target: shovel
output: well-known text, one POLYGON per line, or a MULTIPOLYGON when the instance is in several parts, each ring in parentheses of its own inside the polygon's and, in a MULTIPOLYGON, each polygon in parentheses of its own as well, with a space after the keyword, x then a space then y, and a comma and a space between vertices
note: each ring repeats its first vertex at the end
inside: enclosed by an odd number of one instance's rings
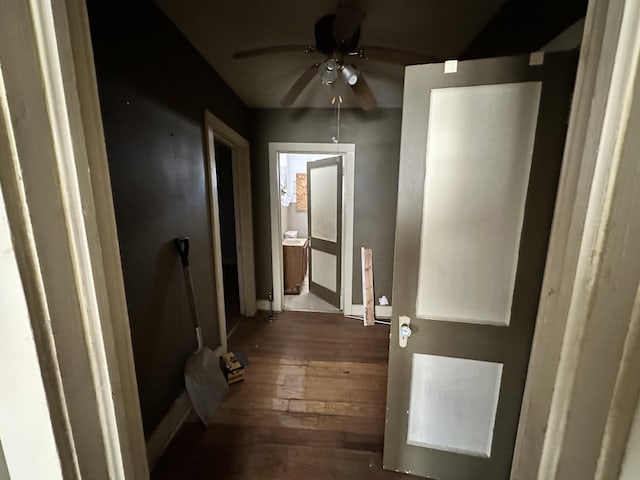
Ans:
POLYGON ((173 240, 176 250, 182 262, 189 298, 192 320, 196 335, 197 343, 197 349, 187 361, 184 372, 186 389, 196 413, 205 426, 212 422, 216 412, 221 405, 228 392, 229 387, 220 368, 219 358, 208 348, 203 345, 203 339, 196 306, 196 301, 189 261, 189 237, 181 237, 173 240))

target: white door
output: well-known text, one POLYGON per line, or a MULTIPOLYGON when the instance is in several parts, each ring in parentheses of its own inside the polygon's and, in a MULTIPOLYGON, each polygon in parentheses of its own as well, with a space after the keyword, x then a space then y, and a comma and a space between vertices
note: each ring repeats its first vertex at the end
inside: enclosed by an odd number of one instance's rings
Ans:
POLYGON ((440 480, 501 480, 509 477, 557 189, 577 56, 573 54, 553 54, 542 58, 525 56, 408 67, 406 71, 398 196, 391 335, 384 456, 384 467, 440 480))
POLYGON ((336 307, 340 308, 341 287, 342 237, 342 158, 338 156, 314 161, 307 163, 307 183, 308 235, 310 244, 309 265, 309 286, 310 292, 327 301, 336 307))

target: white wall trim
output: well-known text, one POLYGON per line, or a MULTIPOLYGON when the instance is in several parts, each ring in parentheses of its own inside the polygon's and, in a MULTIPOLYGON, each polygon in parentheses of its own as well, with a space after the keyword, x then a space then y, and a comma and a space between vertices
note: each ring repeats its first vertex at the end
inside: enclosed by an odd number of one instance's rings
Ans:
POLYGON ((630 432, 627 444, 623 452, 624 456, 620 475, 618 480, 637 480, 640 472, 640 455, 637 454, 640 450, 640 403, 639 403, 630 425, 630 432))
POLYGON ((251 191, 249 145, 248 141, 208 111, 205 111, 206 140, 207 148, 207 174, 209 181, 209 198, 211 210, 212 238, 214 257, 214 268, 216 284, 216 295, 219 333, 224 352, 227 352, 227 338, 221 244, 218 192, 214 141, 221 142, 232 149, 232 159, 237 258, 238 264, 238 276, 240 296, 240 313, 245 316, 254 316, 256 312, 255 272, 251 191))
MULTIPOLYGON (((6 456, 0 443, 0 479, 5 480, 23 478, 49 478, 59 480, 64 478, 53 429, 50 411, 29 312, 7 217, 2 189, 0 184, 0 306, 3 318, 0 322, 0 386, 2 390, 0 397, 0 440, 5 441, 6 456), (25 452, 38 451, 38 461, 34 462, 25 452)), ((12 158, 12 154, 5 149, 5 138, 0 137, 0 154, 12 158)), ((4 87, 0 71, 0 103, 4 98, 4 87)), ((0 115, 0 126, 5 127, 4 115, 0 115)), ((65 424, 65 430, 70 430, 70 425, 65 424)), ((3 114, 7 113, 5 108, 1 108, 3 114)))
MULTIPOLYGON (((377 305, 375 307, 375 318, 381 318, 388 319, 392 317, 392 305, 385 306, 377 305)), ((360 304, 351 305, 351 309, 349 315, 363 317, 364 315, 364 305, 360 304)))
MULTIPOLYGON (((270 302, 267 300, 257 300, 257 309, 261 311, 269 311, 270 309, 270 302)), ((282 311, 280 310, 275 310, 274 308, 274 311, 282 311)))
POLYGON ((636 133, 640 127, 640 79, 638 65, 640 54, 640 4, 629 1, 592 0, 589 5, 573 109, 547 265, 511 478, 547 480, 570 478, 612 479, 618 477, 624 450, 640 389, 640 380, 636 374, 640 348, 637 336, 638 296, 640 255, 635 247, 640 241, 640 221, 636 213, 640 204, 640 182, 637 166, 640 144, 636 133))
POLYGON ((640 363, 640 288, 636 295, 634 307, 621 357, 620 366, 612 395, 611 404, 605 428, 601 450, 596 471, 596 479, 616 478, 624 469, 624 462, 629 466, 635 464, 635 473, 626 478, 635 478, 640 471, 640 456, 638 456, 638 442, 633 448, 633 442, 637 442, 637 431, 632 439, 634 424, 637 429, 638 408, 633 409, 634 402, 637 406, 640 395, 640 384, 637 380, 637 368, 640 363))
MULTIPOLYGON (((385 306, 377 305, 375 307, 375 312, 376 318, 391 318, 392 314, 392 305, 385 306)), ((364 306, 361 304, 351 304, 349 312, 345 312, 345 316, 349 315, 352 316, 364 316, 364 306)), ((258 300, 257 303, 258 310, 265 311, 269 311, 270 306, 268 300, 258 300)), ((274 310, 275 311, 282 311, 280 310, 274 310)))
POLYGON ((271 228, 271 236, 273 305, 274 311, 281 311, 284 303, 283 266, 281 241, 282 237, 281 226, 281 214, 278 178, 279 173, 278 162, 279 153, 343 155, 344 161, 343 167, 344 175, 344 185, 342 257, 342 285, 341 306, 345 314, 350 314, 352 307, 353 244, 355 165, 355 144, 270 142, 269 147, 269 169, 271 228))
MULTIPOLYGON (((375 307, 375 312, 376 318, 391 318, 392 314, 392 305, 385 306, 377 305, 375 307)), ((364 306, 361 304, 351 304, 349 312, 344 311, 345 316, 358 316, 362 317, 364 314, 364 306)), ((258 300, 257 303, 258 310, 265 311, 269 311, 270 306, 268 300, 258 300)), ((278 312, 282 310, 275 310, 274 311, 278 312)))
POLYGON ((108 170, 85 1, 80 0, 10 0, 0 20, 0 61, 5 81, 1 145, 12 144, 12 155, 0 155, 0 177, 29 311, 59 457, 64 478, 148 478, 148 471, 135 374, 108 170))
MULTIPOLYGON (((166 414, 161 420, 146 442, 146 447, 149 469, 151 470, 156 466, 162 455, 168 447, 179 430, 188 418, 193 409, 191 401, 186 390, 183 390, 173 403, 166 414)), ((220 356, 227 351, 221 345, 212 352, 216 358, 220 356)))
MULTIPOLYGON (((211 234, 213 257, 213 265, 215 281, 215 293, 217 309, 218 336, 223 352, 227 352, 226 310, 224 296, 224 280, 222 260, 222 243, 220 229, 219 204, 218 187, 216 171, 216 163, 214 143, 214 133, 212 128, 209 124, 207 112, 205 112, 206 140, 206 148, 208 187, 208 196, 210 207, 212 232, 211 234)), ((240 271, 240 259, 238 259, 239 264, 238 266, 240 271)))
POLYGON ((605 0, 591 0, 585 23, 580 57, 569 125, 544 276, 522 406, 512 468, 512 477, 521 480, 537 480, 545 435, 547 430, 554 386, 562 348, 562 342, 578 260, 578 249, 582 236, 586 207, 604 115, 615 51, 617 47, 616 18, 621 10, 619 4, 605 0))
MULTIPOLYGON (((616 399, 615 379, 619 377, 625 366, 624 350, 633 320, 634 302, 640 281, 639 274, 640 256, 636 247, 640 242, 639 221, 637 214, 640 197, 637 161, 640 150, 637 133, 640 126, 640 75, 639 71, 640 47, 640 3, 633 1, 623 1, 622 23, 615 29, 618 39, 602 131, 596 151, 596 163, 587 206, 585 223, 563 345, 541 465, 540 474, 548 478, 614 478, 610 476, 596 477, 596 460, 607 463, 612 453, 611 440, 606 434, 623 413, 629 413, 629 404, 620 401, 629 399, 632 387, 640 385, 637 375, 631 378, 621 398, 616 399)), ((610 474, 619 476, 619 463, 608 467, 610 474)), ((637 401, 637 391, 632 402, 637 401)))
MULTIPOLYGON (((146 447, 149 469, 152 470, 156 465, 178 431, 188 418, 193 408, 187 392, 183 390, 173 403, 165 415, 151 434, 146 442, 146 447)), ((223 353, 222 345, 213 351, 214 356, 219 358, 223 353)))
MULTIPOLYGON (((145 451, 144 437, 131 339, 131 332, 125 293, 111 186, 102 121, 86 2, 82 0, 65 0, 69 26, 71 50, 75 67, 75 83, 70 83, 69 88, 77 92, 82 119, 82 128, 76 128, 76 135, 83 138, 87 154, 98 234, 100 238, 101 259, 96 268, 104 270, 107 297, 100 300, 109 304, 108 321, 103 323, 104 337, 108 344, 108 362, 118 368, 113 380, 119 394, 116 398, 116 412, 126 478, 145 478, 148 474, 148 466, 145 451)), ((56 0, 56 4, 62 9, 63 0, 56 0)))
POLYGON ((150 471, 154 468, 178 431, 188 417, 192 409, 192 404, 185 389, 183 390, 176 400, 175 400, 166 414, 146 442, 147 455, 150 471))

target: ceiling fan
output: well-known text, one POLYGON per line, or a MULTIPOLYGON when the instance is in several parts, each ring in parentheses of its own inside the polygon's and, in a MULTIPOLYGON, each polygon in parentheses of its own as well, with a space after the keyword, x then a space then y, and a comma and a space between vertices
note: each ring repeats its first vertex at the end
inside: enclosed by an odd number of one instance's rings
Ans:
POLYGON ((306 54, 319 53, 326 55, 326 60, 312 64, 295 82, 280 102, 281 106, 286 107, 291 106, 304 89, 318 73, 323 84, 331 86, 341 77, 351 88, 363 110, 371 110, 377 106, 377 102, 361 71, 349 60, 354 59, 378 61, 399 65, 405 65, 432 62, 438 59, 417 53, 392 48, 372 46, 359 46, 360 26, 365 16, 364 12, 352 6, 339 3, 335 12, 321 17, 315 24, 315 45, 279 45, 235 52, 233 59, 243 59, 257 56, 281 53, 302 53, 306 54))

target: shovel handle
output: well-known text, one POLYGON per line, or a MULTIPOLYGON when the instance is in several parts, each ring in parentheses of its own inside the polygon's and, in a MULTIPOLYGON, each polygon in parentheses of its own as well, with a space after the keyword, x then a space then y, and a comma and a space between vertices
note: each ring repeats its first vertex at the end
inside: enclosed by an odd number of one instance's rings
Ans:
POLYGON ((179 237, 174 239, 174 246, 182 262, 188 294, 188 298, 191 311, 192 322, 196 332, 197 344, 197 351, 200 351, 203 346, 203 342, 199 319, 197 310, 195 294, 189 261, 188 257, 190 244, 188 237, 179 237))
POLYGON ((188 258, 190 246, 190 242, 188 237, 179 237, 174 239, 174 245, 177 252, 181 259, 183 267, 189 266, 189 260, 188 258))

